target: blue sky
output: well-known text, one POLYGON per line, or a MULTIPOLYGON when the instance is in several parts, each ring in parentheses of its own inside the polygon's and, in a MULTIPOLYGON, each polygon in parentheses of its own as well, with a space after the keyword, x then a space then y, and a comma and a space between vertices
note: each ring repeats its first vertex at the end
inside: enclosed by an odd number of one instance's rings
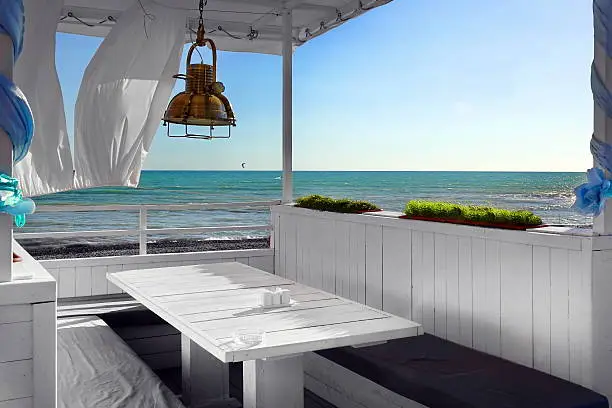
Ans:
MULTIPOLYGON (((592 165, 588 145, 592 129, 592 99, 589 87, 589 68, 593 57, 591 2, 571 0, 396 0, 298 48, 294 57, 294 167, 298 170, 468 170, 583 171, 592 165)), ((148 169, 237 169, 243 161, 254 171, 281 168, 281 57, 235 53, 221 53, 218 70, 237 115, 238 126, 229 140, 208 141, 168 139, 160 128, 144 167, 148 169)), ((58 34, 57 65, 66 104, 68 127, 72 129, 74 104, 82 74, 101 39, 58 34)))

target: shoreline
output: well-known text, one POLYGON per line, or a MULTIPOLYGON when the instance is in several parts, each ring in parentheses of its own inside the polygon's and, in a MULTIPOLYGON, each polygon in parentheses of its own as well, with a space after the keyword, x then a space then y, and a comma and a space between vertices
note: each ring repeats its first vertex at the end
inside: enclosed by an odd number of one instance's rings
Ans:
MULTIPOLYGON (((19 240, 20 245, 37 260, 119 256, 139 255, 139 242, 99 243, 73 243, 48 240, 19 240)), ((185 239, 164 239, 148 242, 147 249, 147 254, 217 251, 252 249, 263 249, 270 248, 270 237, 252 238, 220 240, 185 239)))

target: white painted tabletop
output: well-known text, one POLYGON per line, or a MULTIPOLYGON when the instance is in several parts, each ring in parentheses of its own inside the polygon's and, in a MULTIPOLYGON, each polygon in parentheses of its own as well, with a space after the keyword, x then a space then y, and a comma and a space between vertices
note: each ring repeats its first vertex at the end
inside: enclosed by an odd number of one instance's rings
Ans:
POLYGON ((108 273, 108 279, 217 358, 224 362, 243 361, 282 356, 343 346, 354 346, 423 334, 421 325, 314 288, 297 283, 243 264, 233 262, 227 263, 169 267, 108 273), (292 305, 275 308, 263 308, 259 306, 259 294, 265 289, 273 289, 277 287, 288 289, 292 300, 292 305), (263 341, 257 345, 246 347, 234 341, 234 333, 240 329, 258 329, 264 332, 263 341))

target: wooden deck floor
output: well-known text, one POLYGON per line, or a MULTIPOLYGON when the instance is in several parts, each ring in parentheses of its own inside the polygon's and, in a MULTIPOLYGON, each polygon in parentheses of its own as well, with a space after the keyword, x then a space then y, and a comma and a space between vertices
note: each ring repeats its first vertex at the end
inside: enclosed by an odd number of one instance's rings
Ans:
MULTIPOLYGON (((162 380, 175 394, 180 395, 181 389, 181 375, 180 368, 171 368, 173 369, 155 370, 156 373, 162 380)), ((242 365, 239 363, 232 363, 230 366, 230 395, 242 402, 242 365)), ((306 389, 304 391, 304 408, 337 408, 306 389)))

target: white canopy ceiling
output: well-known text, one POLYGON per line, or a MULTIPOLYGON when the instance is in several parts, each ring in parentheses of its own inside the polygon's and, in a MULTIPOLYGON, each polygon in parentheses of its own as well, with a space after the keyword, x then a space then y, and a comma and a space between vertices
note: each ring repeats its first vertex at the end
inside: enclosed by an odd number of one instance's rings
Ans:
MULTIPOLYGON (((204 10, 204 19, 207 36, 213 39, 219 49, 229 51, 252 52, 270 54, 281 54, 281 46, 282 20, 280 16, 283 6, 292 9, 294 46, 299 46, 311 39, 324 33, 372 9, 388 3, 392 0, 250 0, 208 0, 204 10)), ((107 35, 115 21, 119 20, 123 12, 140 0, 65 0, 58 31, 68 33, 103 37, 107 35)), ((189 9, 189 15, 186 27, 186 42, 190 42, 195 35, 198 17, 198 0, 150 0, 150 2, 172 9, 189 9)), ((148 1, 141 1, 143 12, 143 29, 155 16, 147 10, 148 1)))

